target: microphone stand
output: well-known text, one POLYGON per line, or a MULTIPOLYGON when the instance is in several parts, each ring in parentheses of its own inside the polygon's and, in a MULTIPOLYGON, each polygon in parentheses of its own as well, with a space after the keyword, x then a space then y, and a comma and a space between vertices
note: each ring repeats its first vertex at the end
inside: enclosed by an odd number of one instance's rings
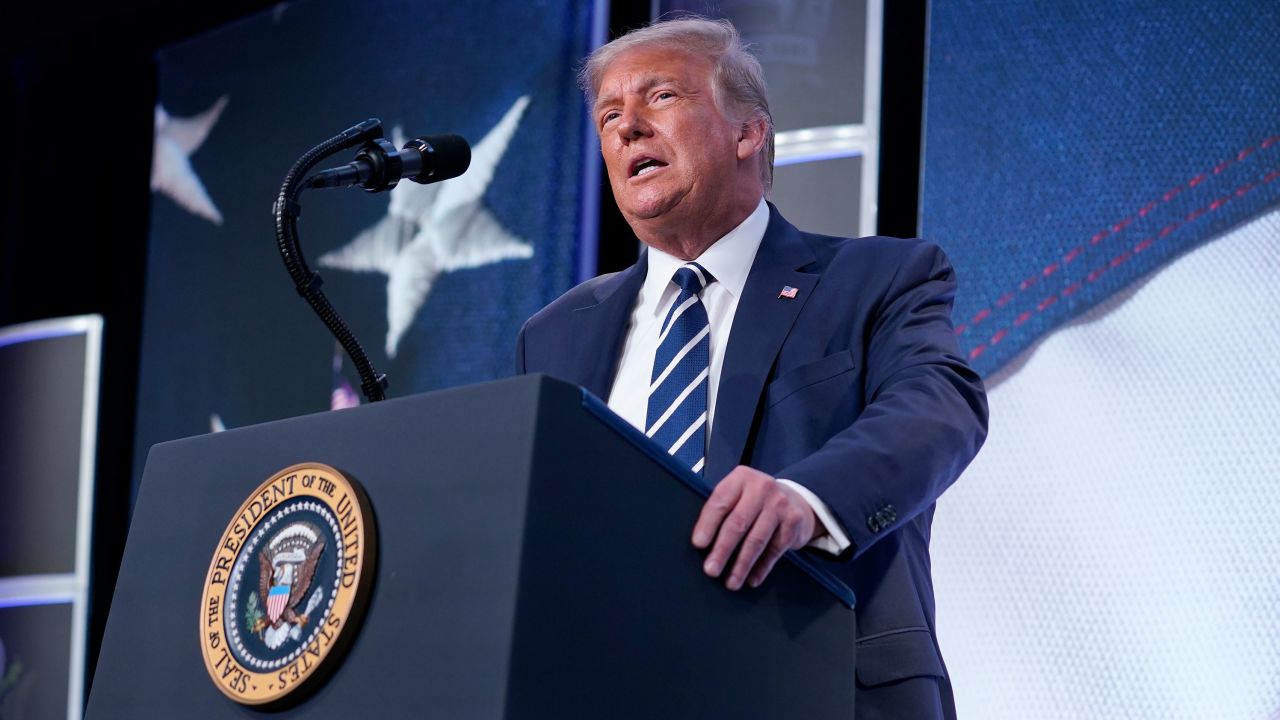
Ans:
POLYGON ((307 186, 304 182, 309 171, 322 160, 343 150, 380 139, 383 135, 380 119, 367 120, 314 147, 296 161, 286 176, 273 206, 277 245, 282 259, 299 295, 312 307, 350 357, 359 374, 362 392, 369 402, 383 401, 388 384, 385 374, 377 373, 364 350, 321 290, 322 280, 319 274, 311 270, 302 254, 297 231, 297 220, 302 211, 298 199, 307 186))

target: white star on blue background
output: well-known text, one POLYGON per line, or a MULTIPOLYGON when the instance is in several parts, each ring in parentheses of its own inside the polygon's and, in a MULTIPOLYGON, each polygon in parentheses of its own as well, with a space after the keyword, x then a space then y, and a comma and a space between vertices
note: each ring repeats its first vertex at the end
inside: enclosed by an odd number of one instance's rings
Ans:
MULTIPOLYGON (((387 356, 394 359, 400 341, 424 303, 438 274, 466 268, 473 268, 510 259, 532 258, 533 245, 505 229, 482 202, 485 193, 530 100, 522 95, 488 134, 473 147, 470 169, 461 177, 428 186, 404 181, 391 191, 387 215, 346 245, 319 258, 321 266, 350 271, 387 274, 387 332, 385 348, 387 356)), ((397 127, 393 132, 393 141, 398 147, 405 141, 397 127)))
POLYGON ((155 119, 151 189, 167 196, 189 212, 220 225, 224 219, 191 165, 190 156, 201 146, 228 103, 228 97, 224 95, 205 111, 191 118, 172 117, 159 102, 155 108, 155 119))

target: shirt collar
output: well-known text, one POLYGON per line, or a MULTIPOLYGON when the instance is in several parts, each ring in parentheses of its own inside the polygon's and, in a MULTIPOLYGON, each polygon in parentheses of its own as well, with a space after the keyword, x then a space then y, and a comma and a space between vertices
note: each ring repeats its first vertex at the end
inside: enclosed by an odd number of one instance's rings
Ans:
MULTIPOLYGON (((756 254, 768 227, 769 213, 768 206, 762 197, 754 211, 737 226, 709 247, 695 261, 707 270, 723 288, 736 298, 740 298, 756 254)), ((641 291, 641 303, 651 306, 654 313, 659 311, 661 298, 676 270, 687 262, 650 246, 647 251, 648 255, 647 275, 641 291)))

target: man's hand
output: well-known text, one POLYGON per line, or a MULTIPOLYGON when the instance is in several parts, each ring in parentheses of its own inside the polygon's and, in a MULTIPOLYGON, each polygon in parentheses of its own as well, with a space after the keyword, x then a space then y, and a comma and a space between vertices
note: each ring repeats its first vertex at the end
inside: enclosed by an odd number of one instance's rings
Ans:
POLYGON ((703 567, 708 576, 719 577, 736 548, 738 555, 725 583, 729 590, 739 590, 745 581, 755 588, 765 579, 784 552, 807 545, 822 527, 809 504, 795 491, 767 474, 746 466, 738 466, 720 481, 704 505, 693 530, 693 544, 700 549, 711 548, 703 567))

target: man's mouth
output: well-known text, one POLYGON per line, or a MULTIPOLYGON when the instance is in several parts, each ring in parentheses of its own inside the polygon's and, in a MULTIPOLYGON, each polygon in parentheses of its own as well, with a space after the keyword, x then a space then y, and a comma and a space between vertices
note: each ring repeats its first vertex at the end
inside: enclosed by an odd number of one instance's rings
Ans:
POLYGON ((630 170, 630 177, 639 177, 654 171, 662 167, 666 167, 667 163, 661 161, 650 157, 642 157, 632 162, 630 170))

